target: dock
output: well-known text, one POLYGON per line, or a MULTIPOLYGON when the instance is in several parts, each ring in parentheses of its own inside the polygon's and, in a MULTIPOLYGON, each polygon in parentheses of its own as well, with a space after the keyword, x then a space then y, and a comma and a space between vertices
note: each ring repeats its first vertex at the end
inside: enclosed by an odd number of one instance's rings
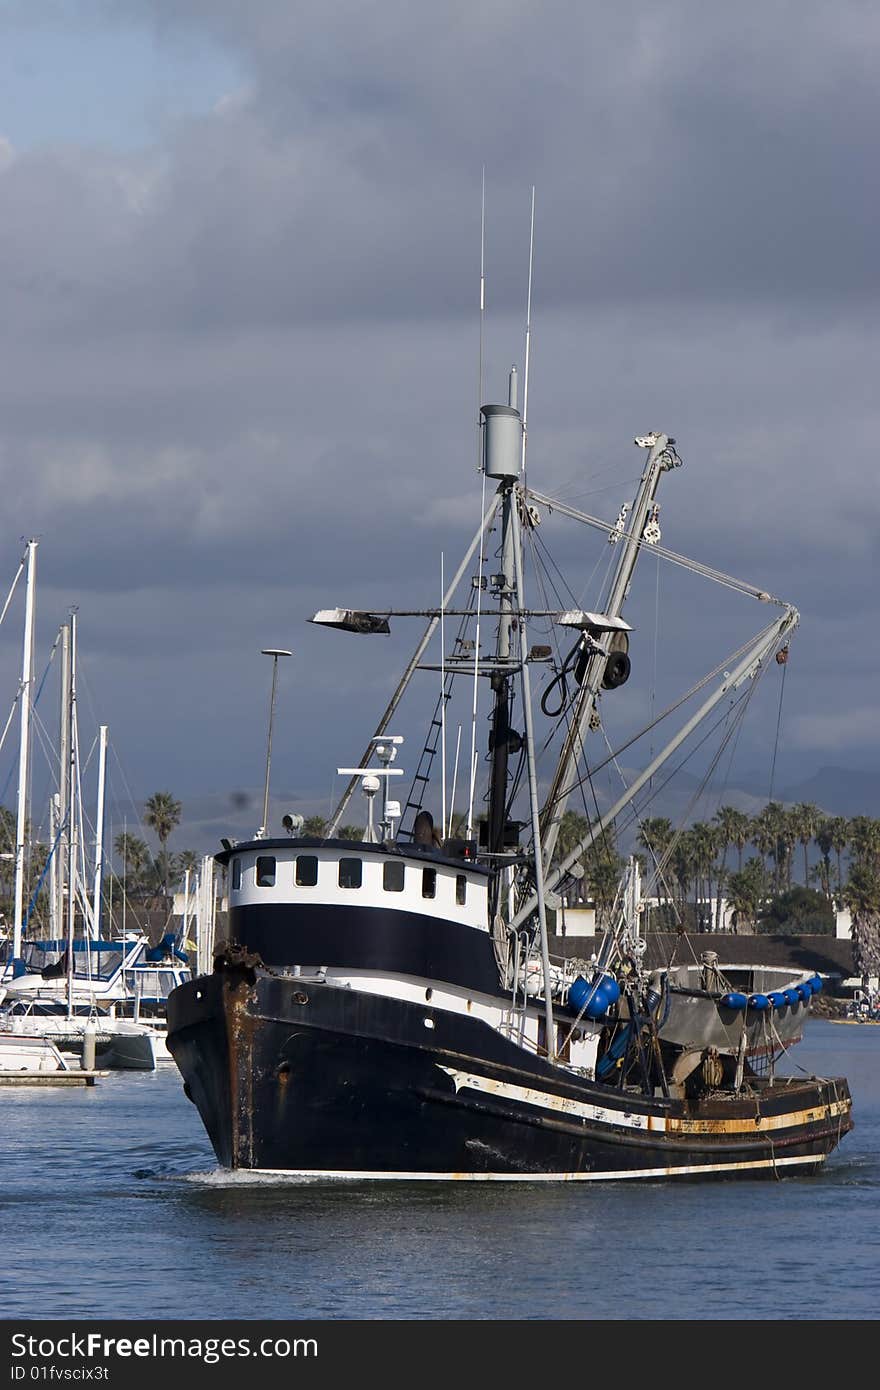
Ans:
POLYGON ((56 1070, 58 1071, 25 1071, 0 1071, 0 1086, 94 1086, 99 1078, 105 1078, 109 1073, 105 1071, 72 1069, 56 1070))

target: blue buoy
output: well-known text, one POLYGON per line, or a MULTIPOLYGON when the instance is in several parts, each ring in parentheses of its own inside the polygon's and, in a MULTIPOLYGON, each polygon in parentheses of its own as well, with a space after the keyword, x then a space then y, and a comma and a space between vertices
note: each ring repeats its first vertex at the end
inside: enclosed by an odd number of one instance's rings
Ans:
POLYGON ((796 986, 796 991, 800 999, 804 1002, 806 1002, 810 1000, 812 996, 812 990, 808 983, 801 983, 796 986))
POLYGON ((579 1011, 583 1006, 588 996, 590 987, 587 981, 582 975, 578 975, 572 983, 569 989, 568 999, 571 1006, 579 1011))
POLYGON ((814 993, 820 992, 823 986, 822 980, 819 974, 817 973, 811 977, 810 983, 814 993))
POLYGON ((741 1011, 746 1009, 749 1001, 747 995, 737 992, 730 992, 722 995, 721 1002, 722 1005, 735 1010, 741 1011))
POLYGON ((750 996, 748 1000, 748 1008, 760 1011, 764 1011, 771 1007, 770 1001, 765 994, 757 993, 750 996))
POLYGON ((785 989, 784 993, 786 1001, 788 1005, 794 1007, 800 1002, 800 997, 796 989, 791 987, 785 989))
POLYGON ((607 974, 602 976, 601 987, 607 995, 609 999, 609 1004, 613 1004, 617 1002, 620 996, 620 988, 616 979, 612 976, 607 974))
POLYGON ((767 997, 772 1007, 776 1009, 785 1007, 787 1001, 784 991, 771 991, 767 997))
POLYGON ((569 1004, 579 1012, 583 1011, 588 1018, 597 1019, 603 1017, 620 996, 620 988, 613 976, 603 974, 590 984, 581 974, 575 979, 569 989, 569 1004))

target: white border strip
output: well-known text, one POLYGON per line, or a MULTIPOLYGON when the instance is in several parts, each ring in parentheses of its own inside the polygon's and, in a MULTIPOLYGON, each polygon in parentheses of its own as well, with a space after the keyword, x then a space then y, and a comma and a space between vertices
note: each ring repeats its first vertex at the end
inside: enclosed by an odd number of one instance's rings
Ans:
POLYGON ((797 1128, 824 1119, 831 1120, 849 1112, 850 1102, 841 1100, 770 1115, 740 1116, 728 1119, 722 1115, 704 1118, 669 1115, 652 1115, 608 1108, 532 1088, 503 1082, 436 1063, 438 1067, 452 1078, 456 1091, 465 1090, 485 1093, 547 1111, 591 1121, 617 1129, 674 1135, 683 1138, 715 1137, 720 1138, 736 1134, 761 1135, 774 1131, 797 1128))
POLYGON ((816 1165, 825 1161, 828 1155, 820 1154, 725 1163, 598 1172, 532 1174, 404 1171, 263 1169, 233 1170, 229 1177, 272 1177, 286 1179, 348 1181, 385 1181, 554 1182, 615 1181, 638 1179, 656 1179, 765 1170, 778 1170, 785 1167, 816 1165))

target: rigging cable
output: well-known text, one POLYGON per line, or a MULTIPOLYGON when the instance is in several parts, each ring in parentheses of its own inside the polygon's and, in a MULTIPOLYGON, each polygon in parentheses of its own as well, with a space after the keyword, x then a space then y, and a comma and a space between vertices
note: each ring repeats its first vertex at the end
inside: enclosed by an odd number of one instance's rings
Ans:
MULTIPOLYGON (((584 781, 588 784, 592 795, 596 821, 601 820, 597 796, 588 766, 586 772, 586 779, 580 778, 577 784, 583 806, 585 819, 589 823, 593 821, 593 816, 587 805, 584 781)), ((550 607, 541 568, 538 563, 537 549, 539 542, 534 530, 527 533, 534 542, 532 558, 542 600, 546 608, 550 607)), ((555 679, 548 685, 541 702, 541 708, 547 715, 546 700, 547 696, 561 677, 563 681, 563 691, 565 691, 564 678, 580 648, 580 641, 578 641, 555 679)), ((559 712, 565 721, 566 735, 570 737, 572 726, 568 716, 575 697, 567 698, 564 693, 559 712)), ((605 826, 601 833, 602 846, 606 854, 610 857, 612 849, 605 826)), ((559 593, 547 574, 546 578, 554 598, 559 599, 559 593)), ((553 562, 562 584, 572 593, 559 567, 553 562)), ((554 626, 552 633, 558 660, 559 652, 558 636, 554 626)), ((553 737, 552 731, 541 752, 546 751, 553 737)))
POLYGON ((777 654, 777 662, 782 665, 783 670, 780 691, 776 729, 771 767, 768 802, 772 802, 776 760, 779 741, 787 667, 788 645, 786 644, 777 654))
MULTIPOLYGON (((616 749, 619 756, 683 705, 732 664, 752 646, 752 642, 742 644, 735 652, 730 654, 673 703, 666 707, 654 721, 645 726, 616 749)), ((580 783, 580 779, 561 792, 558 799, 570 793, 580 783)), ((594 772, 600 772, 607 764, 608 759, 594 768, 594 772)), ((764 668, 760 667, 752 679, 756 679, 764 668)))

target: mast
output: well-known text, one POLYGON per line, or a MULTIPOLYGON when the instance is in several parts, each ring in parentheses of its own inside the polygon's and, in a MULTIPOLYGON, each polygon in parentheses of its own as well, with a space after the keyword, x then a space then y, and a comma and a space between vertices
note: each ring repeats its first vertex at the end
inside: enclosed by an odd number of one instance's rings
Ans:
POLYGON ((20 696, 20 737, 14 893, 13 943, 12 977, 23 974, 24 966, 21 957, 23 925, 25 851, 27 830, 27 792, 34 626, 36 561, 37 540, 31 539, 27 546, 26 598, 20 696))
POLYGON ((50 927, 49 934, 52 939, 59 935, 57 913, 57 884, 58 874, 57 851, 58 825, 58 795, 54 792, 49 799, 50 834, 49 885, 50 927))
MULTIPOLYGON (((483 466, 486 477, 499 479, 502 516, 501 570, 490 579, 499 604, 499 617, 491 684, 495 699, 490 738, 491 762, 486 848, 490 856, 502 856, 506 847, 509 754, 519 752, 525 742, 534 846, 534 868, 544 982, 544 996, 547 1055, 552 1060, 556 1053, 540 841, 539 812, 530 702, 529 676, 526 661, 521 543, 518 508, 521 494, 519 486, 525 455, 525 423, 517 408, 517 379, 515 367, 510 372, 508 406, 486 405, 480 408, 483 418, 483 466), (525 726, 525 740, 511 726, 510 718, 513 681, 517 673, 521 680, 525 726)), ((494 857, 489 902, 490 922, 498 908, 503 860, 494 857)))
MULTIPOLYGON (((548 870, 555 849, 560 826, 571 792, 577 784, 577 769, 583 752, 584 742, 608 660, 607 652, 594 651, 587 662, 584 676, 573 706, 568 730, 541 816, 544 865, 548 870)), ((661 474, 679 463, 672 440, 665 433, 638 437, 636 443, 650 452, 631 511, 630 522, 617 563, 605 612, 609 617, 618 618, 629 591, 638 554, 645 539, 645 528, 651 516, 656 491, 661 474)), ((609 539, 618 539, 621 533, 615 530, 609 539)))
POLYGON ((92 928, 91 933, 92 939, 98 939, 100 935, 101 903, 101 894, 103 871, 103 843, 105 800, 105 779, 108 726, 99 726, 99 756, 96 824, 95 860, 93 899, 92 928))
POLYGON ((69 831, 68 836, 69 853, 67 867, 67 961, 68 1017, 73 1015, 74 958, 76 890, 78 837, 77 798, 77 760, 78 756, 76 732, 76 613, 71 611, 69 627, 70 639, 69 684, 67 694, 68 793, 69 797, 68 818, 69 831))
POLYGON ((69 817, 70 793, 69 741, 70 659, 70 624, 64 624, 61 629, 60 694, 59 710, 59 783, 57 817, 59 837, 57 849, 56 901, 55 906, 56 928, 59 937, 64 935, 66 887, 66 875, 68 871, 70 830, 69 817))
POLYGON ((489 855, 500 855, 504 850, 509 759, 511 748, 518 752, 520 741, 510 725, 511 686, 515 665, 511 653, 511 631, 516 590, 513 509, 516 504, 515 487, 520 475, 522 450, 522 420, 516 405, 517 379, 515 368, 510 372, 508 405, 485 405, 480 408, 483 419, 483 466, 486 477, 498 479, 502 518, 501 569, 490 578, 499 607, 494 669, 490 679, 494 702, 490 740, 491 763, 486 847, 489 855))

